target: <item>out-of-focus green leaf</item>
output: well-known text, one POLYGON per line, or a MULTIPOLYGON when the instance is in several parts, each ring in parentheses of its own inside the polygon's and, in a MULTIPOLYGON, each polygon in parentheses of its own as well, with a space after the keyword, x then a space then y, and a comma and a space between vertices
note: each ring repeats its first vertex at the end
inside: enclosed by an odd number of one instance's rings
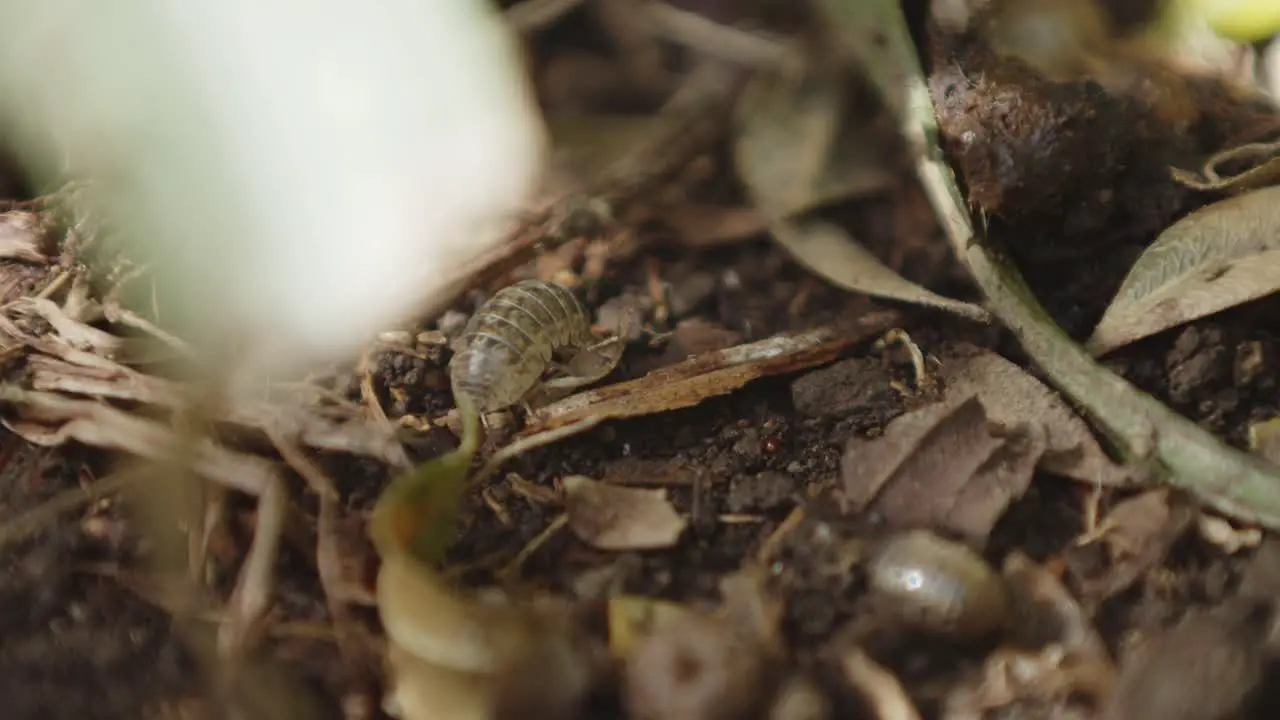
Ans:
POLYGON ((460 400, 459 407, 462 423, 462 441, 456 450, 421 464, 409 472, 394 479, 379 497, 371 516, 369 532, 379 555, 386 559, 394 556, 407 555, 430 564, 438 563, 448 546, 456 537, 460 502, 468 482, 468 472, 478 444, 479 428, 478 416, 468 403, 460 400))
POLYGON ((1204 207, 1166 229, 1134 264, 1086 345, 1096 356, 1150 335, 1276 292, 1280 286, 1280 187, 1262 189, 1204 207))

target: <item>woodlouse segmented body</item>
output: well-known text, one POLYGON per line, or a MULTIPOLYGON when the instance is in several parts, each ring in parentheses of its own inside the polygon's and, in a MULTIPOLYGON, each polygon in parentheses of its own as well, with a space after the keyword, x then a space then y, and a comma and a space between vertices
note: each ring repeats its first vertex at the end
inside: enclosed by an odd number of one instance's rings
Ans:
POLYGON ((451 383, 455 398, 467 397, 481 414, 492 412, 521 402, 539 382, 557 351, 587 348, 597 344, 586 310, 568 289, 557 284, 534 280, 526 280, 500 290, 474 314, 463 332, 464 349, 455 355, 450 365, 451 383))

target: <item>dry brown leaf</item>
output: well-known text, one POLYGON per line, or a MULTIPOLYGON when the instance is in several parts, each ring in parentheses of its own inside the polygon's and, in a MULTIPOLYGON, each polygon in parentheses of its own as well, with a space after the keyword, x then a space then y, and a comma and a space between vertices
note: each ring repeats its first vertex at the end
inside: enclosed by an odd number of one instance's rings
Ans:
POLYGON ((752 380, 772 375, 793 372, 829 362, 845 350, 894 326, 899 316, 893 312, 878 312, 861 316, 852 327, 825 326, 793 335, 780 335, 753 343, 699 355, 680 363, 653 371, 640 378, 584 392, 536 409, 518 438, 524 438, 558 428, 579 424, 588 419, 599 421, 648 415, 697 405, 707 399, 733 392, 752 380))
MULTIPOLYGON (((1104 545, 1106 556, 1105 566, 1076 579, 1082 601, 1092 607, 1128 589, 1149 570, 1161 564, 1174 544, 1186 531, 1195 517, 1194 509, 1179 496, 1164 487, 1136 495, 1118 504, 1102 521, 1099 542, 1104 545)), ((1076 549, 1068 553, 1069 564, 1072 556, 1088 551, 1076 549)))
POLYGON ((911 412, 890 423, 882 436, 871 439, 854 438, 847 444, 842 464, 844 497, 847 512, 874 511, 892 528, 927 527, 942 528, 976 539, 984 539, 1008 505, 1026 490, 1045 445, 1043 431, 1031 424, 1005 428, 990 422, 981 400, 970 394, 911 412))
POLYGON ((1131 472, 1113 461, 1101 447, 1085 422, 1071 410, 1058 394, 1015 364, 995 353, 968 345, 958 345, 954 354, 945 357, 938 374, 946 386, 947 397, 974 393, 980 398, 991 421, 1005 425, 1015 425, 1022 422, 1037 423, 1044 428, 1047 445, 1039 466, 1042 470, 1090 484, 1106 486, 1119 486, 1131 482, 1131 472))
MULTIPOLYGON (((657 368, 672 365, 698 355, 730 348, 742 342, 742 335, 703 318, 695 317, 680 321, 672 332, 661 355, 652 361, 652 367, 657 368)), ((644 363, 642 359, 637 365, 644 368, 644 363)))
POLYGON ((676 545, 688 522, 676 512, 663 489, 642 489, 613 486, 582 476, 569 476, 562 479, 569 525, 578 537, 595 548, 609 551, 642 550, 666 548, 676 545))
POLYGON ((663 210, 662 221, 673 230, 680 245, 695 248, 709 248, 742 241, 763 235, 768 229, 768 223, 758 210, 748 207, 726 207, 703 205, 687 202, 663 210))
POLYGON ((1212 204, 1193 212, 1165 230, 1136 261, 1085 346, 1096 356, 1177 326, 1274 293, 1280 286, 1280 236, 1274 231, 1280 216, 1280 187, 1267 187, 1212 204))

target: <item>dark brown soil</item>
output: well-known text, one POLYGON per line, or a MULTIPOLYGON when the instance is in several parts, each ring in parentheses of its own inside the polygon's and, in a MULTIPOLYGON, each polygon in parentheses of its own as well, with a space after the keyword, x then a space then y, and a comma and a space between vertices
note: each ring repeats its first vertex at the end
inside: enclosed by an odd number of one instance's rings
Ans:
MULTIPOLYGON (((604 553, 560 532, 524 562, 519 580, 590 603, 621 592, 689 602, 718 599, 721 579, 754 555, 794 508, 804 507, 808 516, 777 551, 773 588, 785 602, 783 630, 798 665, 812 667, 839 705, 855 709, 821 654, 855 612, 863 589, 856 575, 830 572, 840 539, 868 533, 868 518, 844 517, 828 497, 840 480, 841 455, 849 438, 875 435, 918 400, 889 386, 911 386, 911 367, 899 357, 864 346, 853 350, 839 368, 766 379, 692 408, 604 425, 592 432, 522 456, 504 470, 544 487, 568 475, 665 485, 677 509, 691 516, 691 528, 676 547, 656 552, 604 553)), ((1028 105, 1067 112, 1061 119, 990 115, 1019 109, 1012 101, 991 102, 1026 85, 1018 67, 997 72, 946 71, 934 77, 949 138, 995 126, 1011 132, 957 158, 975 206, 992 211, 994 232, 1023 243, 1028 280, 1063 326, 1079 339, 1094 323, 1128 265, 1153 234, 1191 204, 1172 183, 1157 183, 1171 157, 1200 150, 1151 133, 1150 107, 1115 101, 1088 83, 1036 88, 1063 96, 1028 105), (1038 252, 1036 230, 1073 252, 1038 252), (1064 170, 1064 155, 1080 161, 1064 170)), ((0 715, 7 718, 218 717, 200 702, 201 676, 167 613, 93 568, 129 564, 138 546, 120 506, 105 501, 63 516, 30 539, 0 553, 0 715)), ((873 303, 820 283, 764 239, 707 252, 653 249, 609 267, 592 294, 597 307, 621 295, 648 296, 651 269, 671 284, 671 330, 696 319, 702 336, 717 333, 744 343, 865 313, 873 303)), ((1216 316, 1128 347, 1107 361, 1117 372, 1231 443, 1243 446, 1248 423, 1280 414, 1278 302, 1273 298, 1216 316)), ((1167 561, 1098 609, 1096 621, 1111 652, 1118 654, 1128 635, 1162 629, 1189 614, 1233 602, 1251 552, 1230 557, 1191 534, 1179 541, 1167 561)), ((548 526, 561 509, 536 503, 500 480, 467 498, 464 533, 450 553, 450 563, 471 567, 464 580, 481 585, 548 526)), ((1017 548, 1038 561, 1060 562, 1082 529, 1089 488, 1043 474, 997 524, 986 551, 993 560, 1017 548)), ((13 517, 63 490, 92 482, 88 468, 102 471, 102 458, 62 448, 41 450, 7 434, 0 450, 0 517, 13 517)), ((445 369, 448 350, 427 358, 384 352, 376 369, 377 390, 389 415, 442 412, 452 406, 445 369)), ((324 698, 331 715, 360 691, 329 638, 281 631, 267 643, 268 653, 324 698)), ((881 660, 900 674, 928 717, 935 717, 938 694, 927 681, 945 670, 980 664, 985 648, 957 647, 935 640, 879 647, 881 660)), ((1006 334, 936 313, 905 309, 903 326, 926 355, 937 356, 958 340, 993 349, 1024 365, 1022 354, 1006 334)), ((276 597, 281 620, 325 623, 329 617, 310 560, 286 546, 276 597)), ((356 522, 388 479, 380 467, 342 459, 330 465, 356 522)), ((885 254, 901 231, 887 202, 862 202, 838 210, 866 243, 885 254)), ((634 342, 611 381, 640 375, 675 351, 634 342)), ((954 268, 907 268, 911 278, 955 294, 954 268)), ((441 454, 455 441, 439 428, 415 438, 412 449, 422 458, 441 454)), ((1280 703, 1280 685, 1265 683, 1250 717, 1267 718, 1280 703)), ((604 698, 598 717, 621 717, 616 700, 604 698)), ((235 512, 241 535, 253 524, 248 507, 235 512)), ((244 538, 233 533, 226 552, 235 554, 244 538)), ((1209 684, 1220 669, 1198 670, 1209 684)), ((1122 498, 1106 495, 1103 511, 1122 498)))

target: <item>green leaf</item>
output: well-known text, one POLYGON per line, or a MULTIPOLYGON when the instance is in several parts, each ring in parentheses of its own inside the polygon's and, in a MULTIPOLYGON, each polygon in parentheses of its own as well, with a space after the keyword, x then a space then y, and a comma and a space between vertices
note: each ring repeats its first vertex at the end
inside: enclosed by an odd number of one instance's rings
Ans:
POLYGON ((456 450, 421 464, 413 470, 394 479, 383 492, 375 505, 370 521, 370 535, 378 552, 383 558, 407 554, 431 564, 438 563, 457 534, 457 524, 462 496, 468 484, 468 473, 478 445, 479 426, 478 415, 468 403, 460 400, 459 407, 463 427, 461 444, 456 450))

